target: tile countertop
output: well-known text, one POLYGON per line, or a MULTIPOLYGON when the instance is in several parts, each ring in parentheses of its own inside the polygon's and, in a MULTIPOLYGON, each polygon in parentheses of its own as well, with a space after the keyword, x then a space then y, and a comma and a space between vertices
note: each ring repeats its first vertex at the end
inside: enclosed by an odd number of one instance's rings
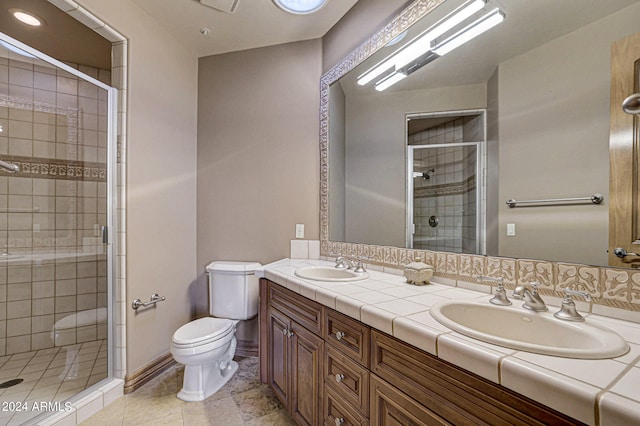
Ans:
POLYGON ((436 276, 430 285, 418 286, 407 284, 404 277, 391 273, 368 270, 370 277, 365 280, 344 283, 304 280, 293 275, 297 268, 316 265, 333 266, 333 261, 284 259, 264 266, 256 271, 257 275, 268 279, 306 297, 360 321, 489 380, 495 382, 590 425, 621 425, 640 424, 640 324, 594 315, 585 315, 587 321, 605 326, 615 331, 627 340, 631 349, 627 354, 613 359, 592 360, 574 359, 542 355, 510 349, 482 342, 457 333, 437 322, 429 313, 430 306, 445 299, 465 299, 490 300, 489 287, 483 292, 438 283, 436 276))

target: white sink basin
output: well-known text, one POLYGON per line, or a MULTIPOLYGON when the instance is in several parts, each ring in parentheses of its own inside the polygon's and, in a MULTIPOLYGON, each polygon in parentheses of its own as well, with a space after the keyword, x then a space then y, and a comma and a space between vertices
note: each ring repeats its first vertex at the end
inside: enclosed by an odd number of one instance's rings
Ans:
POLYGON ((369 274, 367 272, 361 273, 356 273, 350 270, 342 269, 336 269, 335 267, 319 266, 311 266, 297 269, 294 274, 301 278, 319 281, 340 282, 347 282, 363 280, 369 278, 369 274))
POLYGON ((440 323, 453 330, 470 337, 486 342, 509 348, 541 354, 571 358, 588 359, 596 359, 611 358, 623 355, 629 350, 629 346, 621 336, 607 328, 587 322, 570 322, 557 319, 549 312, 538 313, 526 310, 520 307, 507 307, 491 305, 486 301, 446 301, 435 304, 430 310, 431 315, 440 323))

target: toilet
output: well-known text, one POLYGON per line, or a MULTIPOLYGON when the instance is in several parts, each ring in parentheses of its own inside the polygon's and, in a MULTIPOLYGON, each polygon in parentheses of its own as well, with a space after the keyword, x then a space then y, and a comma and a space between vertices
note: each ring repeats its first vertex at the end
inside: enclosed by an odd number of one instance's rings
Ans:
POLYGON ((212 316, 198 319, 181 326, 173 335, 170 350, 173 357, 178 363, 185 365, 183 385, 177 396, 182 401, 202 401, 215 393, 229 380, 238 369, 238 365, 233 359, 237 343, 235 335, 237 321, 250 319, 256 316, 258 311, 258 278, 255 274, 255 270, 262 265, 255 262, 241 262, 215 261, 206 266, 209 279, 209 311, 212 316))

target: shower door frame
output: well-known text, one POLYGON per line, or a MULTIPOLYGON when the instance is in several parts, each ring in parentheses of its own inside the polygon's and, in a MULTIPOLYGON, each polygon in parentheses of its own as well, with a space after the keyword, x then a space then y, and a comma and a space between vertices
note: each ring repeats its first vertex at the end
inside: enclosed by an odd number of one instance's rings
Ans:
POLYGON ((115 275, 114 250, 114 242, 117 223, 114 207, 114 199, 116 192, 116 176, 115 169, 117 158, 117 147, 118 124, 117 120, 118 108, 117 102, 118 98, 118 90, 55 59, 1 32, 0 39, 22 50, 40 60, 46 62, 102 89, 107 92, 107 189, 106 200, 107 210, 106 229, 103 229, 102 236, 107 259, 107 337, 108 341, 107 372, 107 377, 95 384, 80 392, 81 393, 98 386, 105 380, 115 377, 114 361, 115 357, 114 326, 114 279, 115 275))
POLYGON ((426 149, 449 148, 469 146, 476 146, 477 151, 476 156, 476 234, 475 244, 476 249, 474 254, 482 255, 486 254, 486 224, 486 141, 417 145, 409 145, 407 140, 406 169, 406 175, 407 189, 406 204, 407 208, 406 215, 406 248, 414 248, 413 240, 415 227, 414 220, 414 172, 413 168, 414 160, 414 151, 417 149, 426 149))

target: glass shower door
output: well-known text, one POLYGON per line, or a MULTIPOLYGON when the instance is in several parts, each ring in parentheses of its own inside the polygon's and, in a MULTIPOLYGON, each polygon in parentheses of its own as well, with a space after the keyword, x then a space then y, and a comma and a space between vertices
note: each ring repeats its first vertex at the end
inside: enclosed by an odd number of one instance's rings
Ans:
POLYGON ((109 89, 110 77, 108 71, 79 66, 80 72, 58 62, 39 60, 31 49, 1 34, 0 38, 5 40, 0 47, 0 402, 22 403, 24 409, 3 411, 0 415, 0 424, 17 424, 48 411, 68 409, 64 401, 109 376, 110 248, 103 236, 111 220, 109 205, 109 167, 113 89, 109 89))
POLYGON ((481 201, 479 188, 483 187, 478 180, 481 175, 481 144, 472 142, 428 145, 412 145, 408 147, 408 188, 409 194, 408 211, 408 248, 465 253, 480 253, 479 205, 481 201))

